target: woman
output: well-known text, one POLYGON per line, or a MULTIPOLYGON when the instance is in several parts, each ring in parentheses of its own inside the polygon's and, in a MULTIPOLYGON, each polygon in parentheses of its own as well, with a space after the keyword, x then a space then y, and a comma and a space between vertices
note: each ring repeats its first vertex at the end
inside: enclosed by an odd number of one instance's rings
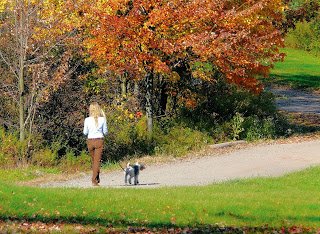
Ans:
POLYGON ((88 149, 90 153, 92 160, 92 171, 93 169, 92 182, 93 186, 99 186, 100 180, 99 176, 100 170, 100 162, 102 154, 104 147, 104 137, 108 132, 108 130, 105 116, 98 103, 95 102, 90 105, 89 110, 89 117, 85 118, 84 127, 83 133, 88 137, 87 141, 88 149))

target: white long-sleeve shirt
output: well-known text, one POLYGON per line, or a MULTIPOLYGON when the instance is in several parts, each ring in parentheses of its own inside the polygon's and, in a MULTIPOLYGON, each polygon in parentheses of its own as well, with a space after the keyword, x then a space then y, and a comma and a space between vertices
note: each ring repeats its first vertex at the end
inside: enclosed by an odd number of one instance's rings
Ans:
POLYGON ((83 133, 88 136, 88 139, 103 138, 108 132, 108 130, 106 120, 104 117, 99 117, 98 120, 98 127, 96 127, 94 117, 88 117, 85 119, 83 133))

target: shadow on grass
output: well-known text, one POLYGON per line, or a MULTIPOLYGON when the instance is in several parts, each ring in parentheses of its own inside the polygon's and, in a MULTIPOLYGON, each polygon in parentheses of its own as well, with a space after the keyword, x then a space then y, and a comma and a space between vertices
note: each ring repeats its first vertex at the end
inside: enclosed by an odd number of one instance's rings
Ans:
POLYGON ((270 77, 271 80, 268 80, 268 83, 271 83, 276 85, 280 85, 289 86, 293 88, 300 89, 309 89, 316 90, 320 89, 320 76, 306 75, 302 75, 282 74, 271 74, 270 77))

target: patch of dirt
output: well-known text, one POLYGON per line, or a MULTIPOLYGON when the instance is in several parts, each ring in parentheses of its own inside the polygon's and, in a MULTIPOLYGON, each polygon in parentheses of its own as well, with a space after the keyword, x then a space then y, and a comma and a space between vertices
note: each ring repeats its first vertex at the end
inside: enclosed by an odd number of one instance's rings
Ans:
POLYGON ((52 174, 46 174, 42 172, 37 178, 31 180, 25 181, 21 181, 16 183, 17 185, 24 186, 38 186, 39 184, 46 183, 49 181, 65 181, 74 179, 82 177, 90 174, 90 172, 80 172, 70 173, 52 174))

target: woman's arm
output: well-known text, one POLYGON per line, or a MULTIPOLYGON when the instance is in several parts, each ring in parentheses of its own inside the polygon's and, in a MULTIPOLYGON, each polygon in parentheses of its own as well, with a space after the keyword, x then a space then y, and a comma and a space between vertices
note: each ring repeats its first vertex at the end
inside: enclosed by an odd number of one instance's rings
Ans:
POLYGON ((85 134, 83 135, 88 135, 89 131, 87 120, 88 119, 85 119, 83 133, 85 134))
POLYGON ((108 128, 107 125, 106 118, 104 118, 103 129, 103 133, 105 136, 108 132, 108 128))

